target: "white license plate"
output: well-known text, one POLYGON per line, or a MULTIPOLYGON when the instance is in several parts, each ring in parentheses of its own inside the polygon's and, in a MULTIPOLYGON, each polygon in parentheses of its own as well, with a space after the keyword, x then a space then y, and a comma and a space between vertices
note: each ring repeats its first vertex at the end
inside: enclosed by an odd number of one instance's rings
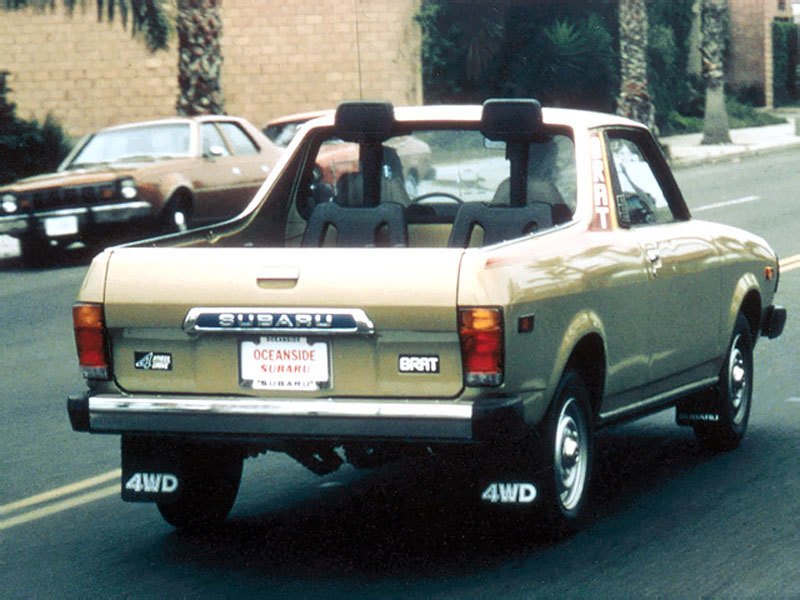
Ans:
POLYGON ((78 225, 78 220, 77 216, 64 216, 60 217, 56 217, 46 218, 44 222, 45 233, 49 236, 60 236, 77 234, 79 230, 78 225))
POLYGON ((241 384, 245 387, 260 390, 313 391, 330 387, 329 347, 327 342, 309 342, 307 337, 266 336, 256 341, 242 341, 239 348, 241 384))

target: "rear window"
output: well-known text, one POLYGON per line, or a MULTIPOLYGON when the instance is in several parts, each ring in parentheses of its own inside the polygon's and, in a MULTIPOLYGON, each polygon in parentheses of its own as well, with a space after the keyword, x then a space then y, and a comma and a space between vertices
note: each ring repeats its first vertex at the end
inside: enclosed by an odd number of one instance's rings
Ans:
MULTIPOLYGON (((391 138, 382 144, 378 187, 366 180, 365 157, 368 150, 356 143, 344 142, 334 137, 324 137, 313 156, 311 184, 299 188, 302 192, 293 204, 287 229, 288 242, 302 243, 303 233, 316 207, 331 203, 343 208, 366 208, 381 204, 400 205, 403 209, 410 246, 433 246, 462 245, 450 237, 450 229, 456 222, 460 206, 474 204, 494 209, 537 205, 532 230, 544 229, 570 220, 576 205, 576 172, 573 140, 567 130, 558 130, 528 145, 526 198, 511 198, 511 170, 505 143, 489 141, 478 131, 469 129, 431 129, 417 131, 391 138)), ((480 235, 484 228, 480 216, 483 210, 494 221, 515 221, 511 211, 487 210, 476 206, 469 211, 477 221, 476 240, 469 238, 467 245, 482 245, 480 235)), ((515 234, 502 232, 489 236, 490 241, 519 237, 527 232, 523 230, 515 234)), ((328 208, 317 212, 338 213, 348 222, 358 211, 346 212, 328 208)), ((325 245, 344 245, 324 236, 319 243, 325 245)), ((374 242, 363 245, 381 245, 379 236, 374 242)), ((334 223, 330 229, 340 232, 334 223)))

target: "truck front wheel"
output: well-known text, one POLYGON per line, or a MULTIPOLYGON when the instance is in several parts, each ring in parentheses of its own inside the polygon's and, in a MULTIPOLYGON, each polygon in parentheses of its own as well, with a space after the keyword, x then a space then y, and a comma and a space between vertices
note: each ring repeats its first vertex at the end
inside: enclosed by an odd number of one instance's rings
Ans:
POLYGON ((219 524, 226 519, 234 503, 241 479, 243 460, 243 455, 236 450, 213 447, 187 446, 178 453, 176 464, 180 482, 179 494, 168 501, 157 501, 157 507, 166 522, 178 529, 192 531, 219 524))
POLYGON ((753 343, 748 321, 743 314, 738 314, 715 394, 714 401, 717 420, 705 423, 699 423, 694 427, 695 435, 702 446, 714 451, 730 451, 739 446, 745 434, 748 423, 752 397, 753 373, 753 343))

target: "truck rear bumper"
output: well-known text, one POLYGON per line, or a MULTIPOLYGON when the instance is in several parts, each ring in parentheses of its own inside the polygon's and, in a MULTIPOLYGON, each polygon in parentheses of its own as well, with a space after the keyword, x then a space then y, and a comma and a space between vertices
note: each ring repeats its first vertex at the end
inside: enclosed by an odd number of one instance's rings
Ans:
POLYGON ((97 433, 129 433, 199 435, 218 435, 247 438, 383 439, 417 441, 478 441, 506 435, 522 426, 522 404, 518 397, 492 398, 475 402, 433 401, 397 401, 262 399, 231 397, 208 397, 95 395, 68 398, 68 410, 73 430, 97 433))

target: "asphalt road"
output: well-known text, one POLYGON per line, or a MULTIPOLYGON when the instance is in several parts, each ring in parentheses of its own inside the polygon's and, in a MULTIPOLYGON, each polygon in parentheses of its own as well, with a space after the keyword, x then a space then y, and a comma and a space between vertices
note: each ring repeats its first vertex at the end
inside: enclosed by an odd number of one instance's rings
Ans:
MULTIPOLYGON (((122 503, 118 497, 118 438, 72 433, 65 410, 65 395, 82 389, 73 348, 69 309, 86 268, 86 256, 77 251, 62 265, 42 270, 23 270, 11 259, 0 264, 0 524, 0 598, 325 597, 429 597, 458 598, 531 597, 800 598, 800 396, 796 353, 800 335, 800 269, 783 272, 778 300, 789 309, 790 320, 781 339, 760 342, 756 350, 755 396, 749 432, 740 450, 717 456, 700 451, 690 431, 674 425, 672 411, 605 431, 598 441, 597 514, 585 532, 557 541, 504 517, 475 512, 458 498, 466 477, 464 470, 433 462, 405 462, 372 471, 343 470, 320 479, 282 455, 271 454, 247 461, 243 484, 229 524, 198 537, 181 536, 164 523, 153 506, 122 503)), ((800 150, 677 172, 678 179, 696 217, 743 226, 765 236, 785 259, 800 254, 798 204, 800 150)))

